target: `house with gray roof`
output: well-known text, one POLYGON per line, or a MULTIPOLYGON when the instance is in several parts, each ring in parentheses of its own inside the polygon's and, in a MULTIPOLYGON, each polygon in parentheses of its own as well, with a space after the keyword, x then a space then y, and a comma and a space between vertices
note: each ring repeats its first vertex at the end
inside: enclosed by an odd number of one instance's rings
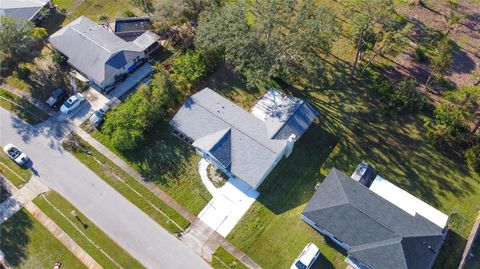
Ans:
POLYGON ((50 0, 2 0, 0 3, 0 16, 6 16, 13 17, 18 24, 19 25, 24 25, 25 22, 34 20, 39 12, 45 7, 49 8, 53 7, 50 0))
POLYGON ((86 17, 81 16, 49 37, 50 44, 68 58, 68 63, 81 73, 92 83, 105 90, 125 78, 127 74, 137 69, 137 67, 145 62, 146 51, 150 51, 150 47, 156 43, 159 37, 152 32, 148 31, 131 42, 126 41, 109 31, 103 26, 97 24, 86 17))
POLYGON ((277 96, 279 102, 272 102, 268 104, 259 100, 250 113, 208 88, 201 91, 189 97, 170 122, 175 134, 193 146, 201 156, 228 175, 233 176, 242 180, 254 188, 258 188, 265 178, 282 158, 284 156, 288 157, 292 151, 294 144, 308 128, 319 113, 307 102, 296 97, 284 95, 273 89, 269 91, 277 96), (255 108, 260 102, 263 108, 255 108), (259 109, 265 113, 252 112, 259 109))
POLYGON ((308 224, 321 233, 327 236, 348 252, 346 260, 352 267, 360 269, 368 268, 373 269, 393 268, 398 269, 430 269, 433 265, 445 238, 447 231, 447 227, 442 227, 419 214, 408 212, 385 199, 359 182, 354 180, 334 167, 316 190, 310 201, 302 213, 302 219, 308 224))

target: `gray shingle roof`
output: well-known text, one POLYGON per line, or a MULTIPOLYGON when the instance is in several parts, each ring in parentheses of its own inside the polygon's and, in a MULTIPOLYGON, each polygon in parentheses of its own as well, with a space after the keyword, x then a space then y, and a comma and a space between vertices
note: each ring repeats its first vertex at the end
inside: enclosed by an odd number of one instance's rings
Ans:
POLYGON ((342 172, 333 168, 315 193, 302 214, 321 226, 351 247, 348 254, 374 269, 394 268, 399 269, 426 269, 435 257, 435 253, 439 251, 442 243, 443 233, 442 229, 422 216, 418 215, 413 216, 376 194, 363 185, 353 180, 342 172))
POLYGON ((230 130, 229 142, 222 146, 222 151, 217 153, 222 155, 225 162, 229 155, 231 161, 230 170, 232 173, 252 186, 255 187, 259 184, 263 176, 274 161, 277 154, 285 148, 286 141, 270 139, 264 122, 258 119, 249 113, 210 89, 206 88, 188 98, 180 110, 179 110, 170 123, 175 129, 195 141, 199 141, 212 139, 212 134, 226 130, 230 130), (226 152, 230 146, 230 153, 226 152))
POLYGON ((11 16, 19 23, 30 20, 38 11, 48 3, 48 0, 2 0, 0 3, 0 16, 11 16))
POLYGON ((132 42, 127 42, 84 16, 81 16, 49 37, 49 42, 58 50, 68 57, 68 62, 78 70, 94 80, 97 84, 101 84, 107 79, 114 75, 123 67, 137 56, 142 55, 143 49, 139 47, 132 42))

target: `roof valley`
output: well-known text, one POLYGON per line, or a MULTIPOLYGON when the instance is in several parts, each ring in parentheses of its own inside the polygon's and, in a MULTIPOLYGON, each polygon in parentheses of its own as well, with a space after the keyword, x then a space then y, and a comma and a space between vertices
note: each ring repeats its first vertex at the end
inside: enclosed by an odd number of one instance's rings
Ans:
MULTIPOLYGON (((233 128, 240 133, 242 133, 253 141, 274 154, 277 153, 270 148, 264 145, 258 141, 248 134, 242 131, 238 128, 232 123, 228 122, 221 117, 212 112, 212 111, 201 104, 202 103, 197 102, 198 105, 220 120, 233 128)), ((259 120, 253 116, 253 115, 251 116, 255 118, 255 120, 259 120)), ((249 113, 247 112, 245 111, 245 113, 249 113)))

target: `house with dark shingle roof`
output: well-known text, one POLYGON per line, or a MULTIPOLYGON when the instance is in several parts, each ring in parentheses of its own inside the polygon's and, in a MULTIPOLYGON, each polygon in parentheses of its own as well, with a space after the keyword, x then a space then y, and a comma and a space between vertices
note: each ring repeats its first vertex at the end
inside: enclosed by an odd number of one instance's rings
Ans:
POLYGON ((262 103, 263 107, 258 109, 259 100, 250 113, 225 98, 209 88, 205 89, 189 97, 170 122, 175 134, 194 147, 199 155, 230 176, 234 176, 242 180, 254 188, 258 188, 265 178, 282 158, 284 156, 288 157, 292 151, 294 144, 308 128, 319 113, 307 102, 292 96, 288 96, 272 89, 266 95, 274 93, 277 97, 277 102, 262 103), (252 112, 259 109, 265 112, 252 112))
POLYGON ((102 89, 106 89, 121 79, 127 74, 135 70, 143 61, 146 56, 145 51, 155 44, 159 37, 152 32, 148 31, 131 42, 126 41, 86 17, 81 16, 49 37, 50 44, 68 58, 68 63, 85 76, 90 82, 95 84, 102 89))
POLYGON ((403 269, 430 269, 439 253, 447 232, 447 227, 441 227, 419 214, 412 214, 385 199, 362 184, 356 181, 334 167, 317 189, 310 201, 302 213, 302 219, 308 224, 321 233, 327 236, 347 251, 348 255, 346 261, 355 268, 384 269, 388 268, 403 269))

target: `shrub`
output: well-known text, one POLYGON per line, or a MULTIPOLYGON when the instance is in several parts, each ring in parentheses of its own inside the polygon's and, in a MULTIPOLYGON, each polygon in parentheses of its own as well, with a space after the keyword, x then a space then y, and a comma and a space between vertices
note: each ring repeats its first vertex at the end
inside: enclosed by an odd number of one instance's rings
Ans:
POLYGON ((381 97, 385 104, 385 109, 389 111, 394 111, 398 113, 411 113, 419 111, 423 111, 427 105, 427 101, 425 97, 420 93, 418 91, 415 84, 415 80, 411 78, 409 78, 399 81, 391 81, 383 80, 375 81, 372 85, 371 90, 381 97))
POLYGON ((104 22, 108 21, 109 17, 106 15, 100 15, 99 18, 100 21, 104 22))
POLYGON ((171 70, 172 68, 171 76, 172 80, 181 87, 189 89, 197 82, 206 76, 210 72, 214 70, 219 61, 220 57, 214 53, 202 52, 198 50, 193 51, 188 49, 187 52, 177 57, 173 60, 171 70))
POLYGON ((31 71, 27 63, 21 63, 17 66, 19 67, 16 69, 15 75, 17 78, 21 78, 23 79, 28 77, 31 73, 31 71))
POLYGON ((415 49, 415 54, 414 59, 418 62, 422 63, 427 61, 428 59, 427 55, 426 54, 426 49, 422 46, 417 46, 415 49))
POLYGON ((138 144, 144 140, 144 134, 154 126, 160 120, 164 117, 169 109, 174 106, 178 93, 176 89, 168 79, 167 73, 157 73, 152 81, 149 85, 142 84, 138 90, 125 101, 106 115, 105 123, 102 128, 102 132, 109 137, 113 146, 119 150, 131 150, 136 148, 138 144))
POLYGON ((126 11, 123 11, 122 15, 125 17, 135 17, 135 13, 134 15, 133 11, 129 10, 124 10, 126 11))
POLYGON ((467 164, 469 168, 478 173, 480 173, 480 144, 478 145, 477 145, 468 149, 465 153, 465 159, 467 164))
POLYGON ((63 54, 57 51, 54 51, 51 55, 52 61, 55 63, 60 65, 65 63, 67 61, 67 57, 63 54))

